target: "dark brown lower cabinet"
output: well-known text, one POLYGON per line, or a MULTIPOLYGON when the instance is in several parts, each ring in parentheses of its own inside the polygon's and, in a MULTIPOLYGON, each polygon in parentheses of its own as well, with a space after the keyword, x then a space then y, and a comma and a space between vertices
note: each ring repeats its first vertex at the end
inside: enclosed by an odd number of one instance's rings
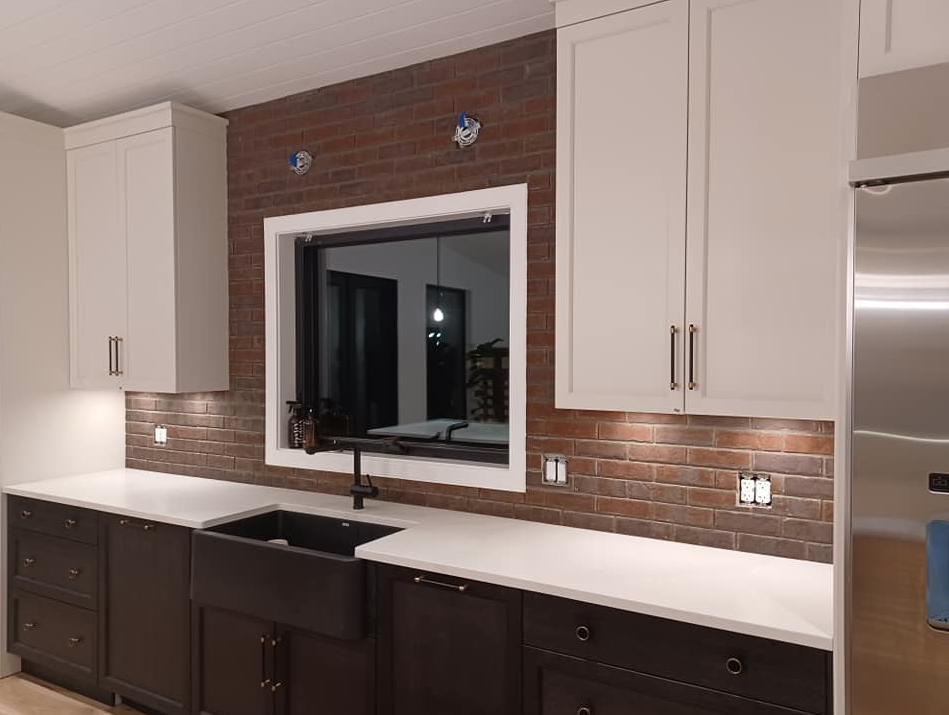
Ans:
POLYGON ((100 518, 100 595, 101 599, 99 685, 129 700, 168 715, 186 715, 190 710, 190 529, 106 514, 100 518))
POLYGON ((378 569, 379 686, 378 695, 378 715, 516 715, 521 712, 521 687, 522 593, 517 590, 412 570, 386 566, 378 569))
POLYGON ((212 607, 194 606, 194 661, 193 696, 197 715, 313 715, 324 712, 351 715, 369 715, 374 712, 374 673, 375 641, 370 639, 347 641, 316 635, 263 620, 212 607))
POLYGON ((524 715, 629 715, 636 713, 655 715, 790 715, 801 712, 662 678, 642 674, 581 659, 527 647, 524 651, 524 682, 525 688, 524 715))
POLYGON ((280 683, 275 704, 277 715, 314 715, 318 713, 327 713, 351 715, 370 715, 375 712, 375 640, 370 638, 350 641, 321 636, 294 629, 278 626, 275 672, 280 683))

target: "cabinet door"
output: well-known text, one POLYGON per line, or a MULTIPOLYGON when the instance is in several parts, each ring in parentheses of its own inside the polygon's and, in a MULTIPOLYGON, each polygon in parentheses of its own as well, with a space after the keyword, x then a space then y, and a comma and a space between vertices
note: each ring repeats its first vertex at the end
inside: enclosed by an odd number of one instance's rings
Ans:
POLYGON ((174 180, 174 129, 166 128, 119 140, 116 144, 118 167, 118 200, 120 225, 124 227, 128 258, 127 330, 122 333, 124 339, 120 346, 120 369, 124 370, 123 385, 130 390, 176 392, 176 294, 174 180))
POLYGON ((521 707, 521 595, 519 591, 442 576, 394 568, 381 568, 379 584, 379 715, 406 715, 450 713, 454 715, 518 715, 521 707))
POLYGON ((316 713, 344 713, 348 715, 368 715, 375 712, 374 665, 375 641, 371 639, 348 641, 324 637, 284 627, 278 629, 278 645, 276 651, 276 679, 279 684, 276 693, 276 712, 280 715, 312 715, 316 713))
POLYGON ((558 144, 556 292, 556 404, 562 408, 625 410, 673 413, 683 411, 681 356, 684 290, 687 116, 688 0, 667 0, 650 6, 563 28, 558 33, 558 144))
POLYGON ((273 711, 273 655, 275 648, 273 626, 271 622, 210 607, 194 607, 194 699, 196 712, 200 715, 267 715, 273 711))
POLYGON ((190 529, 108 515, 102 519, 100 570, 103 579, 100 589, 101 628, 100 641, 100 687, 110 689, 128 699, 168 715, 183 715, 189 711, 190 679, 190 529))
POLYGON ((949 4, 944 0, 862 0, 860 14, 860 76, 864 77, 935 64, 949 62, 949 4))
POLYGON ((109 374, 113 365, 111 337, 125 334, 126 278, 126 248, 118 213, 118 183, 116 173, 116 142, 107 142, 67 152, 70 315, 71 387, 97 389, 119 386, 118 377, 109 374))
POLYGON ((836 337, 842 308, 840 273, 847 198, 843 141, 845 86, 840 42, 843 3, 838 0, 693 0, 691 20, 687 300, 687 325, 695 325, 694 350, 687 350, 686 410, 691 413, 832 419, 835 414, 836 337))

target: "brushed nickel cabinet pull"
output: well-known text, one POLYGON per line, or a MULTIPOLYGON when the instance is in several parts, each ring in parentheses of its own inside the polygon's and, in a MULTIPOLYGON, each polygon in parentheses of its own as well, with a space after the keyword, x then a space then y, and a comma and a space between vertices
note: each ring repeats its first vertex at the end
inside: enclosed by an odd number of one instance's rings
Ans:
POLYGON ((37 624, 34 622, 26 622, 22 625, 22 629, 27 632, 32 630, 35 629, 37 624))
POLYGON ((468 590, 468 584, 457 585, 435 580, 429 579, 424 576, 417 576, 413 579, 416 584, 423 584, 457 591, 462 593, 468 590))
POLYGON ((23 559, 23 566, 27 568, 34 566, 36 562, 34 558, 30 557, 27 557, 23 559))
POLYGON ((108 336, 108 356, 109 368, 108 373, 110 377, 115 375, 113 352, 114 336, 108 336))
POLYGON ((83 637, 74 636, 67 639, 67 644, 71 647, 75 647, 79 645, 83 642, 83 637))
POLYGON ((735 676, 740 675, 743 671, 743 664, 741 660, 735 657, 731 657, 726 660, 726 668, 729 673, 730 674, 735 676))
POLYGON ((676 335, 678 331, 675 325, 671 325, 670 328, 670 390, 674 391, 679 387, 676 379, 676 335))
POLYGON ((591 632, 588 626, 581 625, 576 628, 575 634, 578 640, 585 642, 589 640, 591 635, 591 632))
POLYGON ((63 523, 64 528, 68 530, 73 530, 78 524, 78 520, 71 518, 67 518, 63 523))
POLYGON ((130 519, 120 519, 118 523, 120 526, 124 526, 142 529, 142 530, 147 531, 151 531, 155 529, 154 524, 148 523, 138 523, 130 519))
POLYGON ((271 692, 274 693, 283 686, 282 682, 276 682, 275 684, 271 686, 271 692))
POLYGON ((577 715, 592 715, 592 711, 589 707, 583 706, 577 709, 577 715))
POLYGON ((81 574, 81 569, 77 568, 73 568, 68 570, 67 575, 69 580, 77 580, 81 574))
POLYGON ((694 324, 690 324, 688 328, 689 336, 689 374, 688 389, 693 391, 696 387, 694 368, 695 366, 695 335, 698 330, 694 324))
POLYGON ((266 646, 268 638, 266 634, 260 635, 261 657, 261 672, 260 687, 263 688, 267 687, 271 682, 270 678, 267 677, 266 672, 266 646))
POLYGON ((125 374, 121 367, 120 348, 124 338, 117 336, 115 338, 115 376, 121 376, 125 374))
POLYGON ((23 521, 24 520, 32 518, 33 514, 33 512, 27 509, 25 509, 20 512, 20 517, 23 521))

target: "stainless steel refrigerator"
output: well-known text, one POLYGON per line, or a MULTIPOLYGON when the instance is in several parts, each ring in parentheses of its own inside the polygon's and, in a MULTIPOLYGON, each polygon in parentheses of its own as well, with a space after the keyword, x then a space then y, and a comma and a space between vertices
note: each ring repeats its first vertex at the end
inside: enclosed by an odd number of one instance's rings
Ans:
POLYGON ((856 208, 854 251, 852 413, 850 488, 851 524, 848 608, 848 697, 851 715, 946 715, 949 711, 949 177, 949 129, 939 105, 949 103, 949 93, 932 82, 949 83, 949 65, 939 72, 900 73, 861 89, 860 117, 862 161, 855 162, 856 208), (907 104, 906 94, 919 97, 907 104))

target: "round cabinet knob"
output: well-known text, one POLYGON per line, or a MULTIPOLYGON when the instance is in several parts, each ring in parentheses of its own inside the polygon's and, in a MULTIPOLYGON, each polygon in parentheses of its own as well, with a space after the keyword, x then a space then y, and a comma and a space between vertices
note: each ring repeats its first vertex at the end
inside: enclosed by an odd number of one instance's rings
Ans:
POLYGON ((36 624, 33 622, 26 622, 22 625, 22 629, 27 632, 32 630, 36 628, 36 624))
POLYGON ((77 568, 71 568, 67 573, 69 580, 76 580, 81 574, 81 569, 77 568))
POLYGON ((68 638, 67 641, 69 647, 75 647, 81 644, 83 640, 82 637, 74 636, 68 638))
POLYGON ((64 527, 68 530, 75 528, 78 524, 77 520, 69 518, 64 521, 64 527))
POLYGON ((583 706, 577 709, 577 715, 592 715, 592 711, 590 707, 583 706))
POLYGON ((35 559, 31 557, 28 557, 23 559, 23 565, 26 569, 35 565, 35 559))
POLYGON ((742 661, 735 657, 731 657, 726 660, 726 669, 730 674, 735 676, 740 675, 743 671, 743 665, 742 661))
POLYGON ((578 640, 585 642, 589 640, 591 635, 591 632, 588 626, 581 625, 576 628, 575 634, 578 640))
POLYGON ((20 512, 20 518, 24 520, 31 518, 33 515, 32 511, 25 509, 20 512))

